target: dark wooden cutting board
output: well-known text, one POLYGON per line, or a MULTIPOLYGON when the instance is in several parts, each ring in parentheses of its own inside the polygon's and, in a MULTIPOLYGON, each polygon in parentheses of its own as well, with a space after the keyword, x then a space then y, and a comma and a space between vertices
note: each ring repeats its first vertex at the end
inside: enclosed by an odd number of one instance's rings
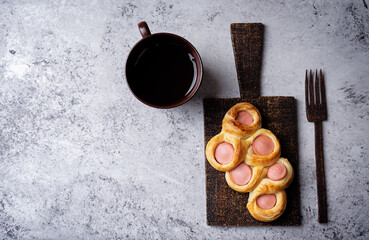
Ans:
POLYGON ((207 225, 235 226, 251 226, 255 225, 264 226, 276 225, 293 226, 300 225, 300 195, 298 167, 298 155, 296 101, 294 97, 260 97, 260 77, 262 62, 264 28, 263 24, 257 23, 236 23, 231 25, 231 33, 241 98, 223 99, 204 99, 204 104, 205 146, 211 138, 221 131, 222 120, 226 112, 235 104, 241 102, 250 102, 260 111, 262 118, 262 127, 268 129, 274 133, 280 141, 282 154, 281 156, 287 158, 292 165, 295 173, 294 179, 290 187, 286 189, 287 197, 287 207, 282 216, 273 222, 267 223, 261 222, 253 218, 246 207, 249 194, 236 192, 229 187, 226 182, 224 173, 216 170, 205 160, 206 177, 207 211, 207 225))

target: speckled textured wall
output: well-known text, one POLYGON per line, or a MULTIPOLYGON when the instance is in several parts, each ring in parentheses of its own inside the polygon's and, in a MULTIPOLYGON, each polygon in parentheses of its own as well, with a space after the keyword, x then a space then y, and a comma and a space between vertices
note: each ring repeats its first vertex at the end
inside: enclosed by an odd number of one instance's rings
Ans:
POLYGON ((1 1, 0 7, 0 238, 9 239, 259 239, 300 238, 368 239, 369 191, 368 134, 369 104, 369 12, 367 0, 348 1, 181 1, 91 1, 1 1), (262 22, 265 26, 264 64, 262 74, 262 96, 280 95, 293 96, 298 100, 299 142, 302 223, 301 227, 210 227, 206 225, 205 206, 205 189, 202 99, 206 97, 238 97, 239 93, 230 36, 230 25, 234 22, 262 22), (137 101, 130 93, 125 82, 124 63, 129 50, 140 37, 136 24, 145 19, 153 32, 172 32, 187 38, 199 51, 204 61, 205 77, 197 95, 185 105, 169 110, 152 109, 137 101), (304 72, 306 68, 324 68, 326 75, 329 120, 323 124, 326 162, 326 176, 330 223, 323 225, 317 224, 317 206, 313 125, 306 121, 304 106, 304 72))

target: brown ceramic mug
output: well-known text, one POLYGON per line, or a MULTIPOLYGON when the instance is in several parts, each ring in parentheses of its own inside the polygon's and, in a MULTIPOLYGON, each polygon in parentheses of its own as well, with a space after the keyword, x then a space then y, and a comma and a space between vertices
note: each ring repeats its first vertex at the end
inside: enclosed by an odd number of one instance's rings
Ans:
POLYGON ((126 80, 131 91, 135 97, 146 105, 157 108, 172 108, 180 105, 192 98, 198 89, 202 80, 203 70, 202 62, 199 54, 193 45, 185 39, 177 35, 169 33, 159 33, 151 34, 146 22, 142 22, 137 25, 143 38, 134 45, 128 56, 126 63, 126 80))

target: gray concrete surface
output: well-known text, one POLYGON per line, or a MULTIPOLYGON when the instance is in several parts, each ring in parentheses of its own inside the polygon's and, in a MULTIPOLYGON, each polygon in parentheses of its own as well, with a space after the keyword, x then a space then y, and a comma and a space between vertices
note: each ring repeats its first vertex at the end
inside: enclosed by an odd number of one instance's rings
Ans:
POLYGON ((282 239, 369 239, 369 190, 368 138, 369 101, 369 12, 367 0, 348 1, 136 1, 0 1, 0 239, 282 239), (234 22, 262 22, 266 26, 264 60, 262 75, 262 94, 266 96, 294 96, 298 101, 298 113, 302 224, 298 227, 212 227, 206 225, 203 126, 203 112, 202 99, 206 97, 238 97, 239 93, 230 36, 230 24, 234 22), (183 36, 193 43, 202 56, 206 73, 200 91, 189 103, 171 110, 159 110, 146 107, 133 97, 126 86, 124 68, 126 56, 134 43, 140 39, 136 23, 145 19, 153 32, 171 32, 183 36), (322 225, 317 223, 317 206, 313 125, 306 121, 304 105, 304 72, 305 68, 324 68, 326 75, 329 120, 324 123, 327 192, 329 205, 329 223, 322 225))

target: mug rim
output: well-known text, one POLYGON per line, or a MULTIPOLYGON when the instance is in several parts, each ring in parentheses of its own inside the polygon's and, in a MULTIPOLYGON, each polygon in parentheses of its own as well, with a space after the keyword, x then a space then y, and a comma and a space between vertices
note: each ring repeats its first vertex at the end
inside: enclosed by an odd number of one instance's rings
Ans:
POLYGON ((139 101, 148 106, 160 109, 165 109, 174 108, 179 106, 189 101, 197 92, 202 82, 203 74, 203 65, 201 57, 197 50, 189 41, 182 37, 178 35, 170 33, 163 32, 159 32, 159 33, 150 34, 149 36, 145 37, 144 37, 134 44, 134 45, 131 49, 126 59, 125 70, 125 76, 126 82, 130 91, 139 101), (197 69, 197 74, 196 78, 195 83, 189 94, 188 94, 183 98, 179 101, 172 104, 164 105, 156 105, 146 101, 137 96, 132 89, 129 83, 127 75, 127 64, 130 56, 134 49, 141 43, 146 40, 159 35, 171 36, 172 37, 177 38, 182 41, 191 49, 192 49, 195 54, 194 58, 199 62, 200 69, 197 69))

